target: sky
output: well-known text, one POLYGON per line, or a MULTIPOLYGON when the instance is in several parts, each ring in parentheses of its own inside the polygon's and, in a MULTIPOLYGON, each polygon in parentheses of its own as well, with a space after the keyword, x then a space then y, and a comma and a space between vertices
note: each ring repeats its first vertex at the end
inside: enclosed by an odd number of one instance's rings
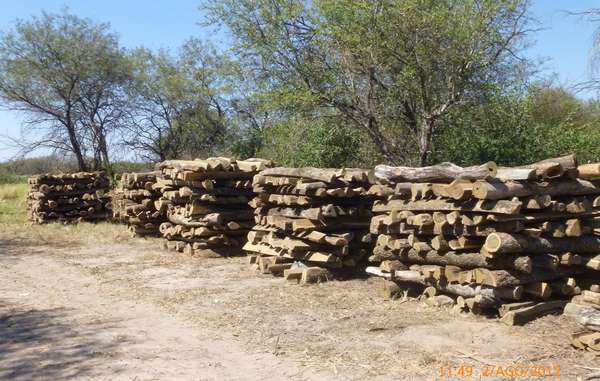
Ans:
MULTIPOLYGON (((4 0, 0 12, 0 31, 11 29, 16 19, 26 19, 43 11, 57 12, 67 7, 71 13, 101 22, 109 22, 113 30, 119 34, 123 46, 129 48, 144 46, 153 49, 165 48, 176 49, 183 41, 192 36, 211 40, 218 45, 224 43, 222 34, 215 33, 214 28, 207 28, 199 25, 204 16, 198 8, 201 0, 26 0, 12 1, 4 0)), ((531 45, 524 54, 529 58, 543 61, 541 75, 554 75, 558 84, 569 86, 589 78, 589 55, 595 29, 600 26, 591 23, 582 17, 568 15, 567 12, 579 12, 592 8, 600 8, 600 0, 533 0, 531 16, 538 21, 537 27, 542 29, 529 36, 531 45)), ((13 112, 0 110, 0 162, 12 158, 16 151, 5 143, 3 136, 19 137, 21 122, 19 115, 13 112)), ((593 94, 581 94, 585 99, 593 94)))

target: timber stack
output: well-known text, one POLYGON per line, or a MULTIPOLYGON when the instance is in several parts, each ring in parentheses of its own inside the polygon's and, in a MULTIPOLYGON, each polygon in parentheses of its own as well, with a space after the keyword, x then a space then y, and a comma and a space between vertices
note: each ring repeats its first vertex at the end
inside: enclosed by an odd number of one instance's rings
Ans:
POLYGON ((254 209, 255 225, 248 234, 248 241, 244 248, 250 255, 251 263, 255 263, 258 269, 265 274, 283 275, 289 280, 307 283, 326 280, 342 269, 354 268, 365 261, 371 250, 372 237, 368 230, 373 199, 368 190, 374 179, 371 171, 353 168, 337 169, 275 167, 264 170, 253 178, 253 189, 257 194, 250 204, 254 209))
POLYGON ((246 236, 253 224, 253 212, 248 203, 255 196, 252 187, 252 178, 260 171, 273 165, 271 161, 260 159, 235 160, 223 157, 216 157, 203 160, 169 160, 158 164, 161 174, 153 188, 161 191, 161 197, 154 202, 157 211, 165 212, 167 220, 160 225, 159 231, 166 240, 163 247, 192 255, 213 256, 225 256, 242 254, 241 246, 246 242, 246 236))
POLYGON ((379 235, 370 261, 380 265, 367 268, 368 272, 390 279, 396 285, 408 282, 421 285, 426 297, 434 300, 433 304, 442 304, 452 295, 455 310, 499 314, 502 321, 508 324, 522 324, 540 315, 563 310, 569 298, 581 292, 579 285, 597 277, 600 267, 600 164, 588 164, 578 166, 574 155, 545 160, 520 168, 502 168, 491 162, 482 165, 464 168, 448 163, 420 168, 377 166, 374 172, 379 184, 372 190, 388 197, 387 201, 377 201, 374 205, 371 232, 379 235))
POLYGON ((29 190, 27 197, 27 208, 29 220, 39 224, 52 221, 89 221, 110 218, 111 214, 110 210, 111 206, 109 193, 110 183, 109 179, 105 172, 81 172, 68 174, 44 174, 28 178, 29 190))
POLYGON ((160 171, 151 171, 153 172, 123 173, 117 187, 113 193, 113 217, 127 223, 128 229, 133 237, 138 236, 160 236, 159 228, 161 223, 166 221, 166 210, 157 210, 155 203, 161 196, 161 190, 156 186, 160 171))

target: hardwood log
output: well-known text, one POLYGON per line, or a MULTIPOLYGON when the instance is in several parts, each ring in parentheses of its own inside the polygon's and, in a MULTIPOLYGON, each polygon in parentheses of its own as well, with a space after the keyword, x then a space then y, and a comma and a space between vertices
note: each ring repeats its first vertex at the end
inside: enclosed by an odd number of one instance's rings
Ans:
POLYGON ((557 300, 553 301, 548 301, 537 303, 533 305, 509 311, 499 320, 508 325, 522 325, 537 318, 548 314, 560 312, 565 308, 567 301, 561 300, 557 300))
POLYGON ((462 167, 446 162, 432 166, 419 168, 407 167, 394 167, 386 165, 377 165, 375 168, 375 176, 378 180, 390 183, 401 182, 412 182, 416 183, 431 182, 451 182, 459 178, 473 180, 484 179, 494 177, 498 168, 495 163, 489 162, 478 166, 466 167, 462 167))
POLYGON ((479 268, 472 270, 475 276, 475 283, 496 287, 507 287, 521 285, 535 282, 550 281, 570 276, 581 272, 580 270, 566 271, 554 271, 547 269, 536 268, 534 267, 530 273, 525 273, 512 270, 495 270, 483 268, 479 268))
MULTIPOLYGON (((450 251, 443 253, 432 250, 425 252, 420 252, 411 248, 410 250, 397 252, 397 258, 405 263, 418 264, 451 265, 467 269, 476 268, 505 269, 512 269, 526 273, 531 273, 533 267, 531 258, 527 256, 514 257, 504 256, 492 259, 485 256, 480 253, 461 253, 450 251)), ((384 249, 380 247, 376 247, 373 252, 377 254, 384 249)))
POLYGON ((559 180, 546 183, 533 183, 509 181, 503 182, 476 181, 473 185, 472 193, 475 198, 490 200, 509 199, 515 197, 526 197, 539 194, 544 194, 552 196, 569 196, 592 195, 600 194, 600 188, 591 182, 583 179, 572 179, 568 180, 559 180))
POLYGON ((448 212, 454 211, 465 212, 471 212, 495 214, 518 214, 522 206, 521 201, 503 200, 499 200, 495 201, 491 200, 471 200, 464 202, 445 200, 419 200, 415 201, 403 200, 390 200, 386 201, 375 201, 373 208, 373 212, 377 213, 382 212, 390 212, 394 210, 403 210, 417 212, 433 212, 437 211, 448 212))
POLYGON ((484 246, 486 252, 492 254, 522 253, 525 252, 533 254, 540 253, 545 253, 560 254, 568 252, 572 252, 584 254, 589 253, 596 253, 600 252, 600 237, 592 236, 583 236, 576 238, 560 238, 532 237, 524 235, 504 233, 493 233, 487 236, 484 246))
POLYGON ((275 167, 273 168, 268 168, 262 171, 261 176, 287 177, 302 178, 311 180, 320 181, 327 183, 332 183, 338 177, 342 176, 342 170, 338 169, 326 169, 310 167, 296 168, 275 167))
POLYGON ((536 170, 531 168, 519 168, 503 167, 499 167, 496 174, 495 178, 502 181, 509 181, 520 180, 524 181, 531 180, 535 180, 536 176, 536 170))
POLYGON ((591 163, 589 164, 584 164, 580 165, 577 167, 578 171, 578 176, 583 179, 589 180, 593 180, 600 179, 600 163, 591 163))
POLYGON ((571 154, 565 156, 547 159, 528 165, 522 167, 535 169, 537 176, 543 179, 551 179, 563 176, 566 172, 577 169, 577 160, 575 154, 571 154))
POLYGON ((477 285, 446 284, 445 284, 437 284, 436 288, 443 292, 449 293, 467 298, 471 298, 481 294, 485 297, 491 298, 497 301, 502 299, 511 300, 517 300, 521 299, 523 292, 523 287, 521 286, 502 288, 494 288, 477 285))
POLYGON ((562 314, 572 319, 581 325, 588 329, 595 331, 600 331, 600 310, 597 309, 588 305, 573 303, 567 303, 562 314))

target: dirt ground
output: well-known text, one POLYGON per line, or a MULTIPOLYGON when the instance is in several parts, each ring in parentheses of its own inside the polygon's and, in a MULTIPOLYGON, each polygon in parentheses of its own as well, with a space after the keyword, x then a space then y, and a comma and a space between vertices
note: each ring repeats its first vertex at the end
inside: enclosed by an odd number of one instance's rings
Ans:
POLYGON ((14 239, 13 235, 0 232, 0 380, 50 379, 151 380, 403 380, 510 380, 541 379, 522 375, 504 377, 509 366, 550 366, 552 379, 575 380, 600 368, 600 360, 591 354, 575 350, 568 345, 567 334, 576 328, 563 317, 549 316, 522 327, 508 327, 492 319, 457 315, 414 301, 384 301, 380 295, 381 279, 369 278, 307 286, 285 284, 283 280, 252 272, 245 258, 193 258, 159 249, 158 241, 150 239, 124 239, 119 244, 101 240, 80 244, 56 245, 34 239, 14 239))

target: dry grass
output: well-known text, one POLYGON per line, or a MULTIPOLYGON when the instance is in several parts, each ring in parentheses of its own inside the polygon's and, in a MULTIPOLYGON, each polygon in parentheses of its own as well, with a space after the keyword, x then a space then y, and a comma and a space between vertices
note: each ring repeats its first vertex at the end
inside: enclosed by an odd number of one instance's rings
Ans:
POLYGON ((103 243, 122 242, 131 238, 123 225, 110 222, 88 223, 75 223, 71 224, 53 223, 42 225, 33 225, 27 221, 26 212, 26 202, 27 184, 0 184, 0 238, 9 239, 14 242, 26 242, 39 244, 65 246, 85 245, 90 246, 96 243, 103 243))
POLYGON ((26 222, 25 205, 27 189, 27 184, 0 184, 0 226, 4 224, 22 224, 26 222))
POLYGON ((64 247, 67 246, 93 246, 97 244, 102 244, 129 241, 131 238, 124 225, 109 222, 91 223, 86 222, 69 224, 53 223, 43 225, 19 224, 0 224, 0 239, 7 238, 17 242, 28 243, 34 242, 40 245, 47 245, 64 247))

